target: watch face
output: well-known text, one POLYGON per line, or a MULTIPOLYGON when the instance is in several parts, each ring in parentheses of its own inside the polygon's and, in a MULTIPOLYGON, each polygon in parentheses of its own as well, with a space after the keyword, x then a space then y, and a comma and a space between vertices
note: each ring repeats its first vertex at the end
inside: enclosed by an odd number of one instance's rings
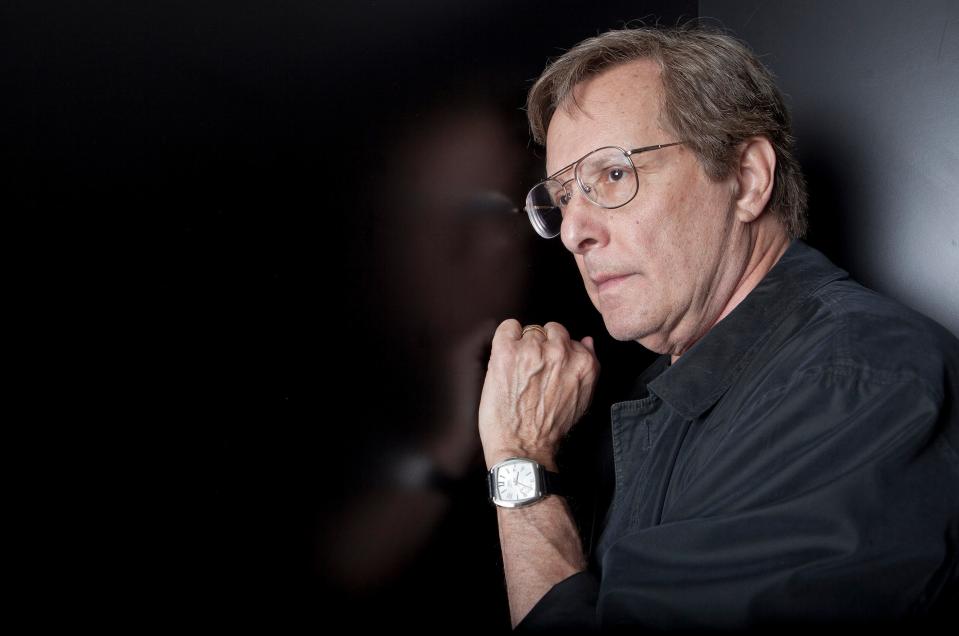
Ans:
POLYGON ((532 498, 536 495, 536 482, 533 465, 528 462, 517 462, 515 463, 508 463, 500 467, 496 474, 496 490, 498 498, 503 501, 519 501, 532 498))

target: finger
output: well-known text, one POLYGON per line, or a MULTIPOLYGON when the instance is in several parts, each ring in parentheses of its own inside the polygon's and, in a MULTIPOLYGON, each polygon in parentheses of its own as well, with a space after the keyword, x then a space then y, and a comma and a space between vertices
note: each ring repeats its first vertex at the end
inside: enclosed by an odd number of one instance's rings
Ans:
POLYGON ((497 340, 519 340, 522 335, 522 326, 518 320, 511 318, 503 321, 497 328, 493 338, 494 345, 497 340))
POLYGON ((546 342, 549 338, 548 333, 544 334, 543 332, 544 328, 542 326, 532 324, 524 327, 522 331, 522 336, 524 339, 531 338, 536 341, 541 342, 546 342))
POLYGON ((569 339, 569 334, 565 327, 560 323, 553 321, 545 323, 544 327, 549 335, 549 340, 568 341, 569 339))

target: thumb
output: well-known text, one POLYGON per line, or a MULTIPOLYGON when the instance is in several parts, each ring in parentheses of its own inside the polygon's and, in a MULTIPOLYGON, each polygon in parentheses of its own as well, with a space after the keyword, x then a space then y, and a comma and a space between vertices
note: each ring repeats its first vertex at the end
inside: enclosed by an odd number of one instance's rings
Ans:
POLYGON ((590 352, 595 358, 596 355, 594 341, 591 336, 586 336, 588 337, 583 338, 581 342, 590 352))

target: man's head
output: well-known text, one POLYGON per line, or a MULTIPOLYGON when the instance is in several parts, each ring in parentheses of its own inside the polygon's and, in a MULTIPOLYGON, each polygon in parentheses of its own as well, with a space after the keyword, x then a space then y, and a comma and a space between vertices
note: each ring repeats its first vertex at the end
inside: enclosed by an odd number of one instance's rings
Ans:
POLYGON ((715 179, 726 178, 735 165, 738 145, 750 137, 763 136, 770 140, 776 154, 775 184, 769 207, 778 216, 789 238, 802 238, 806 231, 806 189, 800 166, 794 157, 790 118, 781 94, 769 72, 743 44, 730 36, 698 27, 689 26, 669 29, 649 28, 616 30, 585 40, 551 63, 530 90, 527 103, 528 118, 534 141, 545 145, 549 121, 558 107, 571 111, 577 108, 573 88, 589 78, 629 61, 650 59, 659 67, 662 85, 661 118, 663 127, 685 141, 701 162, 708 175, 715 179))
MULTIPOLYGON (((535 140, 547 146, 547 175, 558 171, 598 147, 610 145, 627 149, 683 141, 677 145, 632 156, 638 179, 638 195, 623 207, 607 210, 589 203, 575 180, 566 185, 572 197, 564 212, 561 235, 565 245, 575 256, 589 294, 616 340, 637 340, 654 351, 681 354, 722 318, 753 268, 757 244, 780 245, 805 233, 805 188, 800 169, 792 155, 788 113, 770 75, 743 45, 728 36, 693 28, 643 29, 613 31, 583 42, 552 63, 529 92, 528 113, 535 140), (597 279, 609 275, 627 275, 602 287, 597 279)), ((556 178, 564 183, 575 176, 572 168, 556 178)))

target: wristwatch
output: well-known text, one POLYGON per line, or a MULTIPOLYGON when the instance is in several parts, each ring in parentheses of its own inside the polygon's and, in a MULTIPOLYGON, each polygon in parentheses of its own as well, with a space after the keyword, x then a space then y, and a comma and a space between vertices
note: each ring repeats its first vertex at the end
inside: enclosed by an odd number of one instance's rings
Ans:
POLYGON ((540 464, 532 459, 520 457, 511 457, 498 463, 491 468, 487 476, 490 501, 497 506, 509 508, 529 506, 550 495, 568 496, 559 474, 548 470, 540 464))

